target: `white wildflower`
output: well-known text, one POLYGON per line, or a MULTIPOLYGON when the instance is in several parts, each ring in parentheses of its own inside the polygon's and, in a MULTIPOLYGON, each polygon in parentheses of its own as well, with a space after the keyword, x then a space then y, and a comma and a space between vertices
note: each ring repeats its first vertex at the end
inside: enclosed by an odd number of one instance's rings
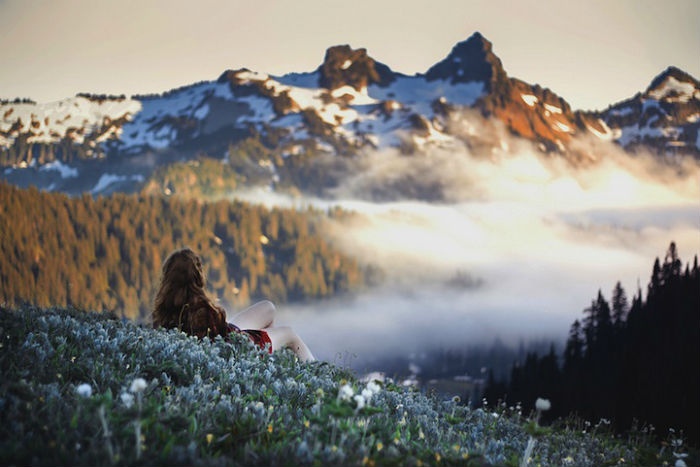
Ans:
POLYGON ((537 411, 546 411, 550 409, 551 408, 551 404, 549 400, 547 399, 537 398, 535 405, 537 411))
POLYGON ((362 390, 361 394, 368 403, 374 394, 372 391, 366 388, 362 390))
POLYGON ((381 390, 381 386, 374 381, 374 379, 367 384, 366 389, 370 391, 374 394, 378 394, 381 390))
POLYGON ((134 393, 138 393, 142 392, 146 389, 147 385, 146 381, 142 378, 137 378, 132 381, 132 382, 130 386, 130 392, 134 393))
POLYGON ((131 394, 125 392, 120 395, 120 398, 123 404, 128 408, 129 408, 133 405, 134 401, 134 396, 131 394))
POLYGON ((361 410, 365 405, 365 398, 361 395, 355 395, 353 398, 355 401, 357 405, 357 410, 361 410))
POLYGON ((339 399, 346 401, 348 401, 352 398, 354 394, 354 390, 349 384, 345 384, 339 388, 339 392, 338 395, 339 399))
POLYGON ((86 383, 83 383, 76 388, 76 392, 82 397, 88 398, 91 397, 92 393, 92 389, 90 385, 86 383))

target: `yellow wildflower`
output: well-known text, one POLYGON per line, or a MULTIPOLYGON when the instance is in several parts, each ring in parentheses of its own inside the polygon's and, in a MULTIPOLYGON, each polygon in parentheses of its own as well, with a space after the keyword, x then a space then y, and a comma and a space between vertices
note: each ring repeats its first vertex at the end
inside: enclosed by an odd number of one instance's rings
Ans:
POLYGON ((274 432, 273 431, 273 427, 272 423, 270 423, 267 428, 267 431, 270 433, 274 432))
POLYGON ((422 460, 418 459, 416 463, 417 467, 422 467, 423 465, 423 464, 422 460))
POLYGON ((365 456, 362 461, 362 465, 367 465, 369 461, 368 457, 366 456, 365 456))
POLYGON ((378 442, 376 446, 377 447, 377 451, 381 451, 383 448, 383 444, 382 442, 378 442))
POLYGON ((310 426, 310 424, 309 420, 305 420, 304 422, 304 426, 307 428, 311 427, 310 426))
POLYGON ((462 458, 464 459, 468 459, 469 457, 469 453, 466 452, 462 454, 462 458))
POLYGON ((439 462, 441 461, 441 457, 439 452, 436 452, 435 455, 436 462, 440 463, 439 462))
POLYGON ((460 449, 460 445, 456 444, 454 446, 453 444, 453 448, 455 451, 459 451, 460 449))
POLYGON ((213 434, 209 433, 206 436, 207 444, 210 444, 212 442, 213 438, 213 434))

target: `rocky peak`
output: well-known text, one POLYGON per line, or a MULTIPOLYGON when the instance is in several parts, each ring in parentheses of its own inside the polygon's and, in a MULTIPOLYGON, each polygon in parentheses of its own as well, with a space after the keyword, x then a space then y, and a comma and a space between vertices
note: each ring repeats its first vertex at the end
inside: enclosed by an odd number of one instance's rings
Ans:
POLYGON ((430 68, 425 75, 427 80, 448 80, 453 83, 477 81, 484 82, 489 92, 495 89, 497 84, 506 81, 507 77, 500 60, 492 51, 492 44, 478 32, 476 32, 466 40, 455 45, 447 57, 430 68))
POLYGON ((351 86, 359 91, 371 84, 386 85, 395 79, 394 74, 388 67, 372 59, 364 48, 353 49, 348 45, 338 45, 327 49, 324 61, 318 70, 320 74, 319 81, 319 86, 332 90, 347 85, 351 86))
POLYGON ((684 102, 694 98, 700 100, 700 83, 689 74, 674 66, 670 66, 654 79, 644 93, 644 97, 660 100, 684 102))

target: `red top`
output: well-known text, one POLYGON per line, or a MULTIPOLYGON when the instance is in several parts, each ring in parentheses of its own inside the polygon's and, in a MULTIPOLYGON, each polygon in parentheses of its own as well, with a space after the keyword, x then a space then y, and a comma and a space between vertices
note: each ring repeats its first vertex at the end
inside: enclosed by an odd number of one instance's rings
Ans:
POLYGON ((202 300, 195 303, 190 311, 183 316, 182 330, 189 334, 202 338, 206 336, 213 338, 220 335, 227 340, 230 333, 245 333, 255 344, 264 349, 266 344, 269 344, 269 353, 272 353, 272 343, 268 333, 262 330, 242 330, 232 323, 226 323, 226 315, 223 309, 202 300))

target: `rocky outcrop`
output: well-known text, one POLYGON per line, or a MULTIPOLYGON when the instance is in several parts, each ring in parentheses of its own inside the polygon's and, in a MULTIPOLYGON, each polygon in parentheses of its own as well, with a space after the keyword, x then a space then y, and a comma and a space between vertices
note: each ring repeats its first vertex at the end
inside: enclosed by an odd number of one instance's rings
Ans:
POLYGON ((426 72, 425 77, 428 81, 443 80, 453 83, 464 83, 476 81, 485 83, 485 87, 488 92, 494 92, 507 82, 507 76, 500 60, 492 51, 492 44, 477 31, 466 40, 455 45, 447 57, 433 66, 426 72))
POLYGON ((319 86, 331 90, 346 86, 350 86, 360 91, 371 84, 386 85, 392 82, 395 78, 395 74, 387 66, 377 62, 367 55, 366 48, 353 49, 348 45, 338 45, 327 49, 323 64, 316 70, 320 73, 319 86))

